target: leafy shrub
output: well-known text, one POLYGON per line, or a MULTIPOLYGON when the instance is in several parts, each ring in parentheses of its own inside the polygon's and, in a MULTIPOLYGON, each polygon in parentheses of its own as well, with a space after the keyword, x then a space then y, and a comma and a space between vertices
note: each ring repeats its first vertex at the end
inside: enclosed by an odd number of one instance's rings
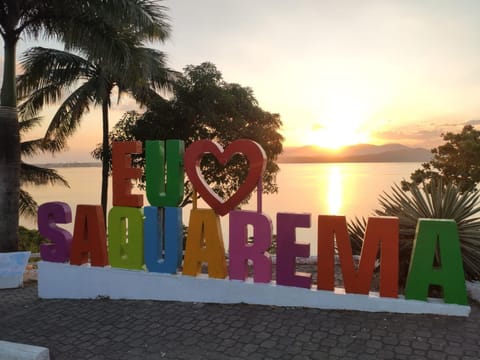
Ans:
MULTIPOLYGON (((385 192, 379 197, 380 209, 374 210, 375 216, 394 216, 399 218, 400 227, 399 232, 399 249, 400 271, 399 275, 400 285, 405 285, 418 218, 452 219, 457 222, 465 276, 467 280, 480 280, 480 219, 477 215, 480 211, 479 202, 480 195, 479 191, 462 192, 461 188, 452 184, 446 185, 440 181, 432 179, 430 183, 419 185, 411 184, 407 192, 395 183, 389 194, 385 192)), ((348 224, 352 238, 362 239, 366 228, 366 220, 357 218, 348 224)))
POLYGON ((29 251, 33 253, 39 253, 39 248, 41 243, 47 243, 48 241, 39 234, 38 230, 30 229, 20 226, 19 229, 19 236, 18 249, 21 251, 29 251))

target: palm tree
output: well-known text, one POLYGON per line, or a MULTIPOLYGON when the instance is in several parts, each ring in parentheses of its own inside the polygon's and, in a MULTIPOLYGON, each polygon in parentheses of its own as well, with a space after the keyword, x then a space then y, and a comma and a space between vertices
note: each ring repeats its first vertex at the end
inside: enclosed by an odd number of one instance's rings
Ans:
POLYGON ((153 91, 164 88, 169 82, 174 73, 165 68, 165 57, 162 52, 134 44, 133 40, 129 62, 120 66, 111 64, 101 59, 89 59, 83 56, 64 51, 36 47, 25 53, 21 63, 25 72, 18 78, 17 84, 20 97, 29 96, 19 109, 21 114, 25 116, 34 116, 44 105, 55 103, 62 94, 66 93, 73 87, 77 87, 65 99, 53 117, 47 130, 45 140, 55 140, 60 147, 64 146, 69 135, 73 134, 78 127, 84 114, 89 111, 91 105, 101 105, 103 134, 102 147, 102 181, 101 202, 105 216, 107 204, 109 164, 109 144, 108 140, 109 124, 109 109, 111 105, 112 92, 116 88, 118 92, 118 100, 124 93, 128 93, 141 103, 144 103, 153 91))
POLYGON ((159 5, 159 1, 151 0, 86 0, 0 0, 0 34, 4 43, 4 67, 0 98, 0 123, 2 130, 0 134, 0 207, 0 251, 13 251, 17 250, 18 234, 18 212, 20 180, 20 130, 16 107, 17 102, 16 87, 16 47, 21 35, 36 39, 41 35, 47 38, 55 38, 63 42, 67 49, 86 49, 91 56, 102 56, 115 64, 116 59, 128 60, 128 48, 123 40, 116 36, 116 25, 129 26, 132 31, 140 31, 151 40, 164 40, 168 35, 169 28, 166 22, 165 8, 159 5), (125 56, 118 57, 119 53, 125 56))
MULTIPOLYGON (((55 170, 41 167, 26 163, 22 160, 20 171, 20 182, 19 215, 26 217, 35 218, 37 212, 38 206, 36 202, 32 197, 22 186, 27 185, 37 185, 35 186, 51 184, 51 185, 60 184, 68 187, 69 186, 66 180, 58 174, 55 170)), ((42 137, 38 139, 30 140, 21 142, 21 153, 22 157, 27 157, 35 155, 41 152, 51 151, 51 146, 55 146, 55 144, 46 142, 42 137)), ((34 126, 39 124, 40 118, 39 117, 19 121, 20 133, 24 134, 34 126)))

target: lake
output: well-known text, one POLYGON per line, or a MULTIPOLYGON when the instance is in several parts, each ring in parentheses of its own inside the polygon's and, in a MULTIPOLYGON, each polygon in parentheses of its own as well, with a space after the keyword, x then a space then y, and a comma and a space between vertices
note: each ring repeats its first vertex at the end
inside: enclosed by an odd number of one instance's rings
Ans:
MULTIPOLYGON (((291 164, 282 163, 277 178, 279 189, 278 194, 264 195, 263 200, 263 212, 270 216, 275 230, 276 223, 275 219, 278 212, 301 213, 311 213, 311 229, 297 228, 297 242, 311 243, 311 253, 316 254, 316 235, 317 231, 316 218, 319 214, 334 214, 347 216, 347 220, 356 217, 369 216, 378 205, 378 196, 385 191, 389 191, 392 185, 400 182, 403 178, 408 179, 411 172, 420 167, 421 163, 331 163, 291 164)), ((74 216, 76 205, 81 204, 100 204, 101 172, 101 167, 79 167, 77 168, 61 168, 55 169, 70 183, 70 188, 59 186, 29 187, 25 190, 30 192, 39 204, 52 201, 64 201, 70 205, 74 216)), ((226 245, 228 237, 228 216, 223 216, 222 221, 223 234, 226 245)), ((255 193, 250 202, 243 209, 255 210, 257 206, 255 193)), ((36 228, 35 222, 25 219, 21 219, 21 224, 30 228, 36 228)), ((188 223, 189 208, 185 208, 184 213, 184 222, 188 223)), ((62 226, 71 231, 73 230, 73 224, 62 226)), ((111 195, 109 201, 111 207, 111 195)))

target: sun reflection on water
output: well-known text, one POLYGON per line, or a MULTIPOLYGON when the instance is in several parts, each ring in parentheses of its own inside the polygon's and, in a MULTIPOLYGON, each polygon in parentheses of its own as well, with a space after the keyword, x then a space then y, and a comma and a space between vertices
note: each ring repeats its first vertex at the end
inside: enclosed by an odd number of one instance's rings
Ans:
POLYGON ((340 169, 337 165, 332 165, 329 170, 327 190, 328 212, 332 215, 340 215, 342 208, 342 174, 340 169))

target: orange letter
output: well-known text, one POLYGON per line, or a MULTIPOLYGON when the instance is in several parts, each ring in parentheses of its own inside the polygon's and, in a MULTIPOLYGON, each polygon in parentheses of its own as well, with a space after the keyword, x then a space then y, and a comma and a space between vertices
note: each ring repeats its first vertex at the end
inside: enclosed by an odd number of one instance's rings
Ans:
POLYGON ((131 162, 131 154, 138 154, 142 152, 142 146, 140 141, 129 141, 127 142, 113 142, 112 147, 112 180, 113 206, 142 207, 143 205, 143 195, 137 194, 131 194, 131 190, 132 186, 131 179, 137 179, 142 177, 142 170, 139 168, 133 168, 131 162))
POLYGON ((185 252, 183 270, 183 275, 196 276, 200 271, 201 266, 203 261, 208 264, 208 277, 224 279, 227 275, 227 270, 224 246, 219 217, 212 209, 193 209, 190 214, 190 218, 185 252))
POLYGON ((392 217, 369 217, 360 258, 360 262, 358 272, 355 268, 352 257, 352 251, 347 229, 345 216, 333 216, 319 215, 318 222, 318 289, 327 290, 334 290, 334 241, 336 241, 344 283, 345 291, 351 293, 368 294, 375 265, 377 253, 380 247, 380 296, 396 298, 398 294, 398 276, 399 260, 398 256, 399 226, 398 218, 392 217))
POLYGON ((76 211, 70 261, 71 265, 80 265, 88 263, 90 252, 91 262, 91 266, 98 266, 102 267, 108 265, 105 225, 101 206, 97 205, 78 205, 76 211))

